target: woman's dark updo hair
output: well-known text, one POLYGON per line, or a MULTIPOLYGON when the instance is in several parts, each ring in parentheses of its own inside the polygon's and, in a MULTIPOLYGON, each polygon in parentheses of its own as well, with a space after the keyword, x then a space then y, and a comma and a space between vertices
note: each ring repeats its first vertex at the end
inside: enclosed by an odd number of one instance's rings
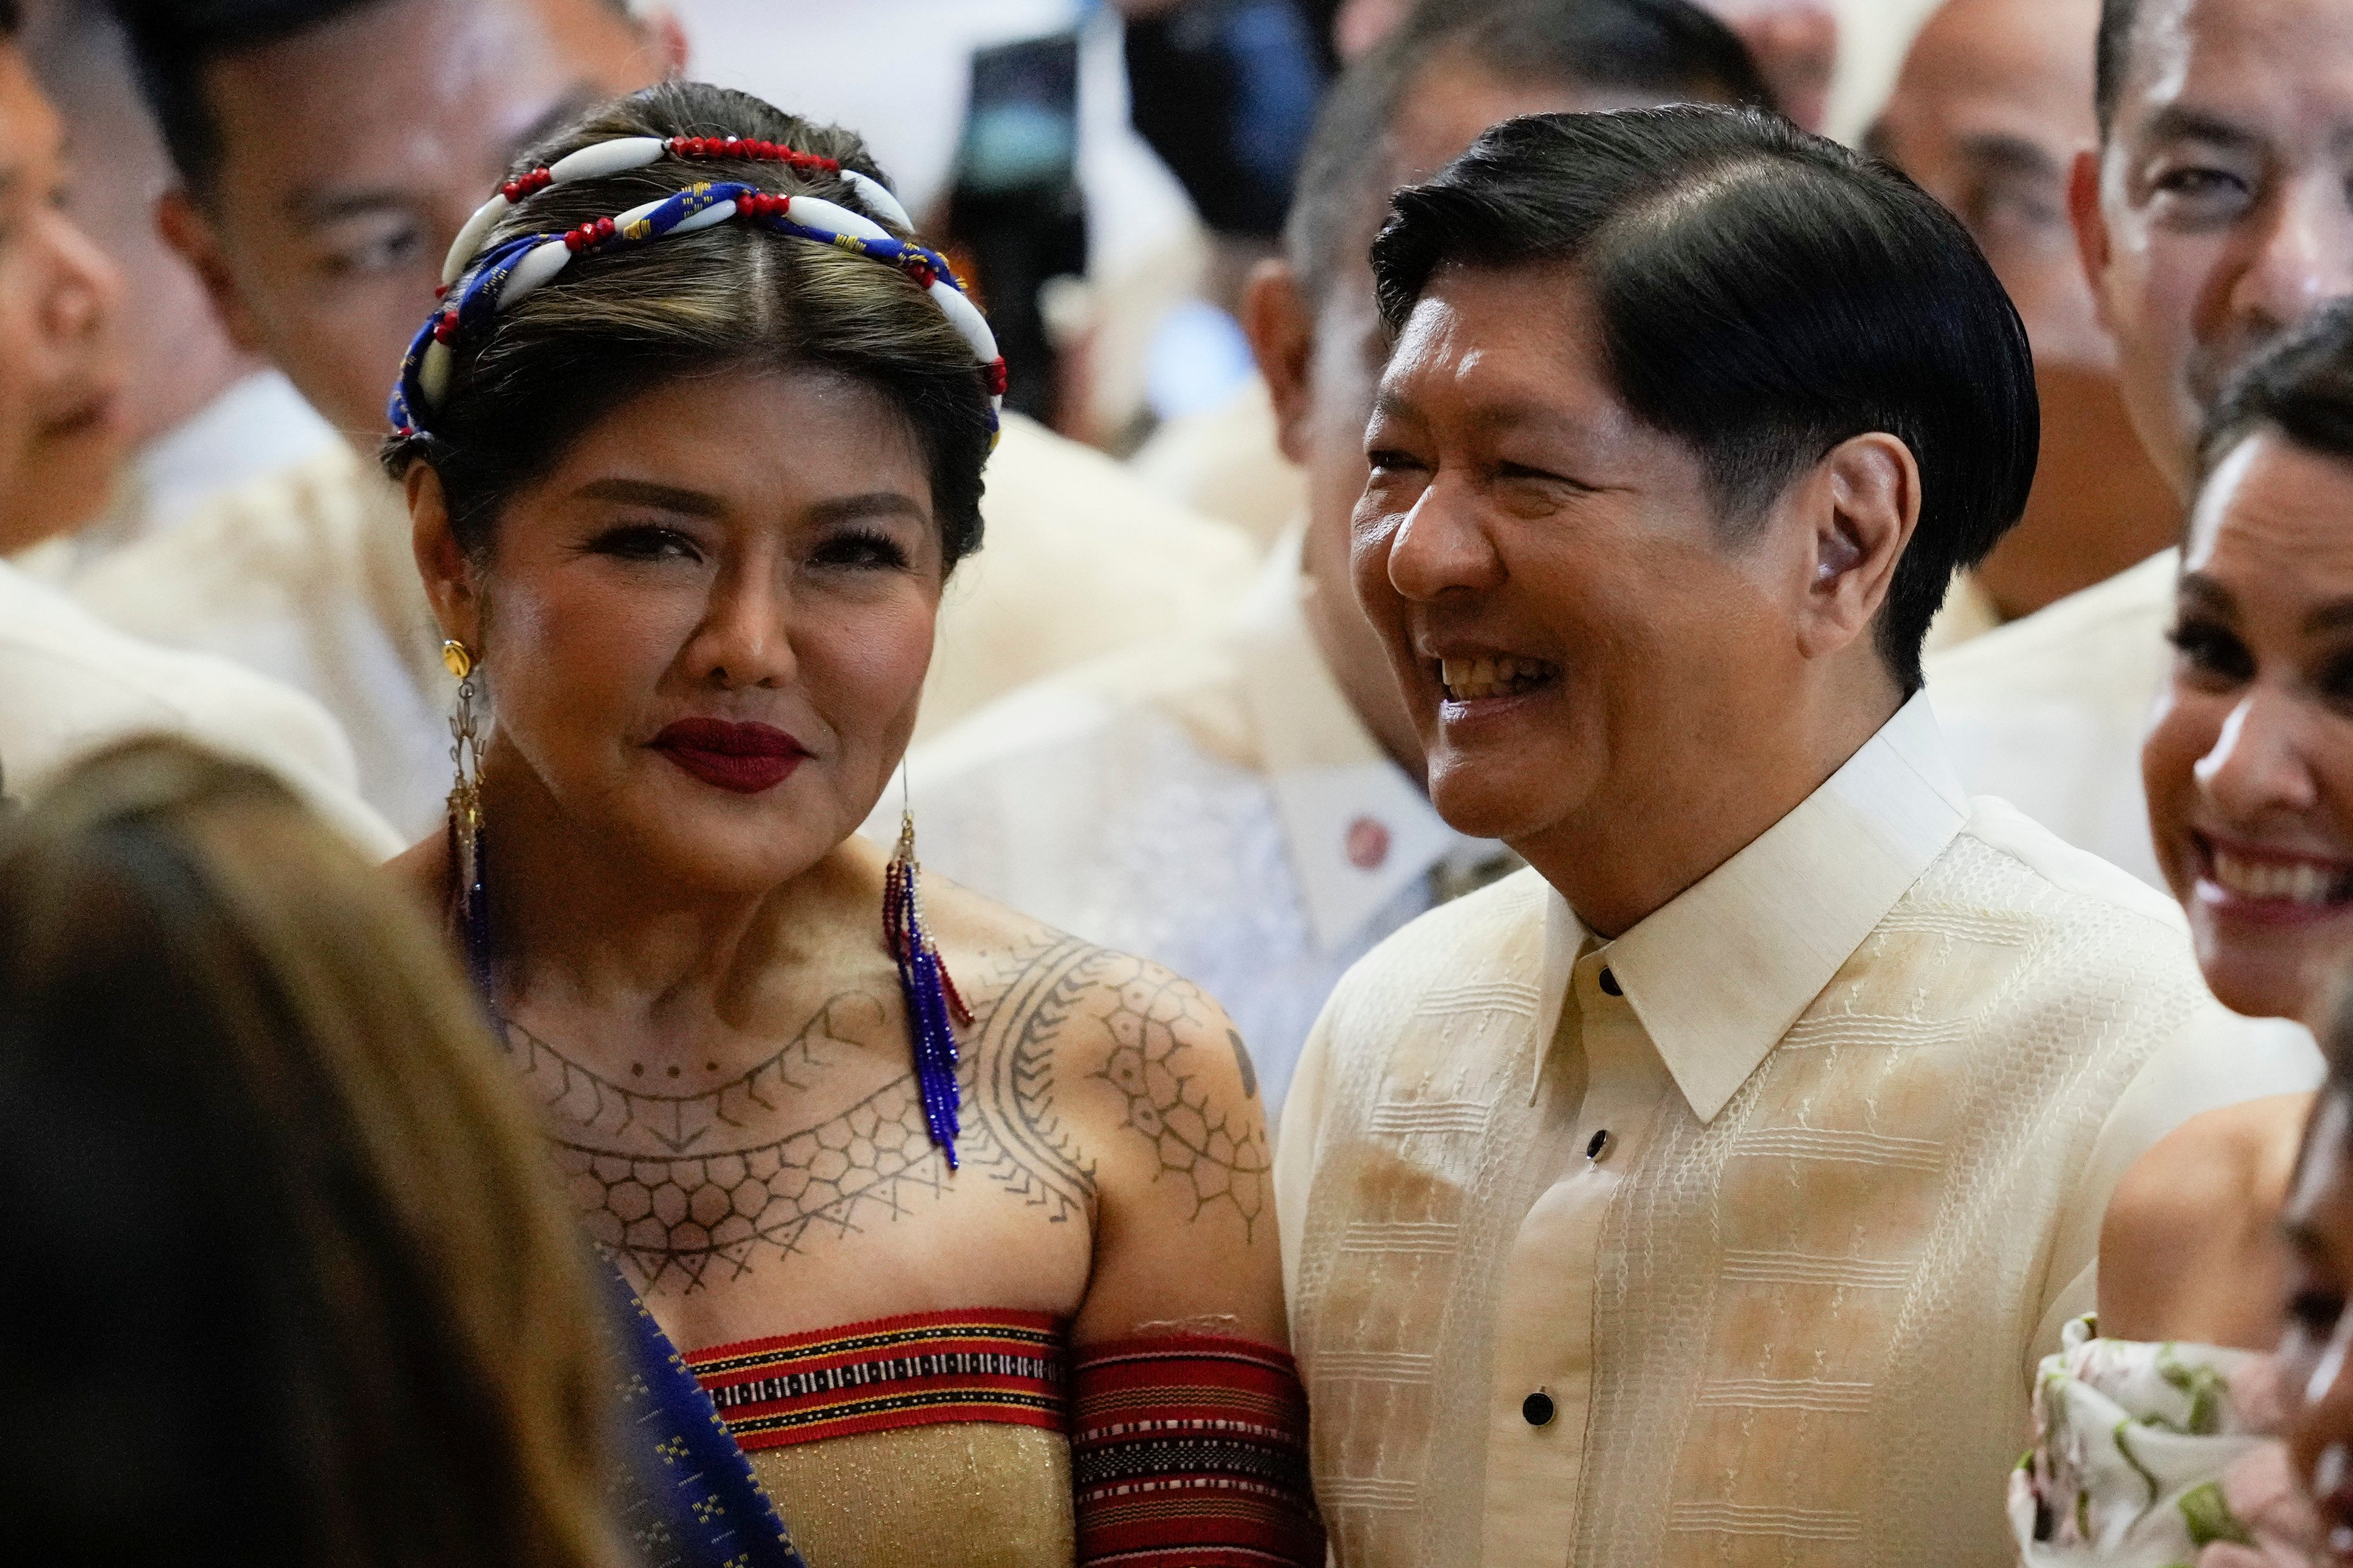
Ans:
MULTIPOLYGON (((554 279, 459 338, 448 392, 437 406, 416 411, 427 430, 386 441, 382 463, 396 481, 421 461, 438 473, 459 543, 473 560, 489 559, 499 517, 512 496, 550 471, 580 432, 631 398, 678 377, 806 368, 835 374, 874 391, 903 421, 925 460, 947 568, 979 546, 982 468, 993 440, 987 387, 973 350, 922 287, 897 268, 843 249, 729 221, 695 232, 577 257, 554 279)), ((806 122, 745 93, 701 83, 672 81, 601 107, 523 155, 512 173, 520 175, 588 145, 623 137, 734 137, 781 143, 881 180, 881 173, 855 133, 806 122)), ((856 190, 842 177, 750 160, 664 158, 642 168, 550 186, 524 198, 487 237, 480 253, 533 232, 553 236, 707 181, 739 182, 778 195, 810 195, 866 214, 856 190)))

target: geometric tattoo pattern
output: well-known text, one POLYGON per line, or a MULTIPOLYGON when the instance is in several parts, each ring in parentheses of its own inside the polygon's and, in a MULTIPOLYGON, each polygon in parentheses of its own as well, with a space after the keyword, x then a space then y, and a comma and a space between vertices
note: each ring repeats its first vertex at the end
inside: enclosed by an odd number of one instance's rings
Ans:
MULTIPOLYGON (((839 1113, 776 1137, 776 1116, 792 1092, 807 1090, 849 1047, 896 1042, 898 1008, 860 991, 836 996, 773 1056, 716 1089, 670 1094, 637 1075, 625 1083, 580 1065, 554 1044, 510 1021, 506 1043, 527 1088, 548 1110, 559 1167, 597 1243, 624 1263, 642 1293, 739 1277, 763 1258, 856 1233, 909 1212, 911 1202, 942 1194, 952 1177, 929 1136, 913 1070, 839 1113)), ((1126 1127, 1153 1142, 1163 1179, 1188 1184, 1195 1215, 1229 1203, 1250 1228, 1269 1205, 1269 1152, 1256 1130, 1211 1121, 1191 1058, 1204 1048, 1181 1045, 1176 1027, 1190 1019, 1196 1039, 1209 1028, 1196 988, 1131 959, 1061 937, 1009 958, 964 1043, 962 1163, 1059 1223, 1092 1216, 1096 1165, 1057 1104, 1056 1047, 1109 1059, 1100 1073, 1126 1100, 1126 1127)))

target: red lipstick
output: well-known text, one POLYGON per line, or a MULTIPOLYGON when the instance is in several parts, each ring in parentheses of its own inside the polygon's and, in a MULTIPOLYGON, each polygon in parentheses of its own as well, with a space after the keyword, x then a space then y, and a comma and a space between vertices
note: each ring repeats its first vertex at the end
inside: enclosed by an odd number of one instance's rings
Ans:
POLYGON ((784 782, 810 753, 795 737, 781 730, 761 723, 739 723, 711 718, 691 718, 671 723, 650 744, 685 772, 718 788, 746 795, 762 793, 784 782))

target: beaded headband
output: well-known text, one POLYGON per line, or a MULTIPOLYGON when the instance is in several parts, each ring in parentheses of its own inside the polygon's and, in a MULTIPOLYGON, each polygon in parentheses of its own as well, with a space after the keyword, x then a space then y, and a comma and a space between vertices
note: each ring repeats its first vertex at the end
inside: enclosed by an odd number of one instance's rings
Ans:
POLYGON ((896 267, 923 287, 974 352, 989 390, 992 430, 1001 411, 1007 371, 990 328, 944 257, 918 244, 895 237, 870 217, 818 197, 776 195, 745 184, 702 182, 617 216, 587 222, 562 234, 533 234, 508 240, 475 261, 483 239, 502 216, 540 189, 649 165, 665 156, 777 162, 807 173, 839 175, 874 211, 905 229, 913 226, 902 207, 879 182, 832 161, 774 142, 730 138, 621 138, 590 145, 507 183, 463 225, 443 265, 443 302, 417 332, 404 358, 387 413, 391 425, 403 437, 424 430, 418 416, 438 406, 447 394, 457 341, 553 278, 580 253, 652 241, 738 218, 794 237, 828 245, 896 267))

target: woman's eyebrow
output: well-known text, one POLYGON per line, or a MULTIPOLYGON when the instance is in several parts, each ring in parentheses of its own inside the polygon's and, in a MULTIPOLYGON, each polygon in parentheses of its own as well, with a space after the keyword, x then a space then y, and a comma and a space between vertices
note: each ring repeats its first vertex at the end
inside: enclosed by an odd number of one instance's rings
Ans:
POLYGON ((877 490, 823 501, 810 508, 810 515, 818 521, 831 522, 853 521, 862 518, 899 515, 924 524, 930 521, 929 512, 903 492, 897 490, 877 490))
POLYGON ((649 507, 686 515, 716 520, 724 516, 727 508, 720 499, 707 493, 657 482, 610 477, 584 484, 574 492, 576 498, 649 507))

